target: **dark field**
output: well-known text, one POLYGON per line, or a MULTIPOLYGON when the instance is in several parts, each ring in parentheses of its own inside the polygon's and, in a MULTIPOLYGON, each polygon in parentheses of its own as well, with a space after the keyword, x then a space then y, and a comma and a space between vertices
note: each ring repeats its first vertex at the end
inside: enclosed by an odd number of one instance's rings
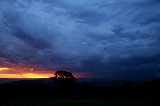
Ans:
POLYGON ((126 100, 97 100, 91 99, 85 100, 87 99, 82 100, 84 99, 77 100, 73 99, 66 100, 60 99, 62 100, 53 100, 49 99, 51 100, 18 100, 6 101, 6 103, 3 103, 5 104, 0 106, 158 106, 160 105, 158 101, 142 101, 126 100))
POLYGON ((69 82, 64 81, 56 83, 55 82, 54 80, 50 79, 43 79, 39 80, 26 80, 14 81, 10 83, 0 84, 0 92, 1 90, 0 99, 0 106, 160 106, 159 99, 160 101, 160 80, 144 81, 96 81, 98 80, 90 81, 83 81, 69 82))

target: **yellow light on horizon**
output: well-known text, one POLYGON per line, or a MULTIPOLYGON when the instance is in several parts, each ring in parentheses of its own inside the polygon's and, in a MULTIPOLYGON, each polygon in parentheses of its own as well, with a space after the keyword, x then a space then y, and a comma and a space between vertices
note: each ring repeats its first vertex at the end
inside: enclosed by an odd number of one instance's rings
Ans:
POLYGON ((49 78, 50 74, 36 74, 32 73, 29 73, 21 75, 25 78, 49 78))
POLYGON ((34 71, 34 73, 32 69, 32 72, 29 72, 29 70, 22 68, 16 68, 18 67, 14 68, 0 67, 0 78, 48 78, 52 76, 54 74, 51 74, 51 72, 38 71, 34 71))
POLYGON ((25 74, 0 74, 0 78, 32 78, 30 79, 35 78, 47 78, 51 77, 51 74, 41 74, 31 73, 27 73, 25 74))
POLYGON ((0 71, 7 70, 10 68, 1 67, 0 70, 0 71))

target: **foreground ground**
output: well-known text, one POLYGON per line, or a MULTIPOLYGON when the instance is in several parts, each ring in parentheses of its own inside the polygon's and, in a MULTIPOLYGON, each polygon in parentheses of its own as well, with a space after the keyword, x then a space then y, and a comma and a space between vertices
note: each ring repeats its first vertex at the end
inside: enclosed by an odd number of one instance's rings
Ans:
POLYGON ((62 99, 57 100, 53 100, 49 99, 51 100, 13 100, 5 101, 1 102, 1 105, 0 106, 160 106, 160 103, 157 101, 142 101, 126 100, 99 100, 89 99, 85 100, 87 99, 81 100, 83 99, 79 100, 72 99, 66 100, 62 99))
MULTIPOLYGON (((101 84, 101 82, 96 83, 96 84, 97 85, 92 85, 92 83, 83 82, 79 83, 72 83, 68 82, 64 83, 58 83, 54 84, 52 81, 50 82, 36 80, 36 81, 33 80, 29 81, 21 80, 23 81, 18 81, 11 83, 5 84, 1 84, 0 87, 0 91, 2 91, 0 94, 0 106, 160 106, 159 99, 160 101, 160 80, 148 81, 140 83, 124 82, 122 82, 122 84, 118 86, 98 86, 97 84, 101 84)), ((113 85, 115 82, 110 83, 113 85)))

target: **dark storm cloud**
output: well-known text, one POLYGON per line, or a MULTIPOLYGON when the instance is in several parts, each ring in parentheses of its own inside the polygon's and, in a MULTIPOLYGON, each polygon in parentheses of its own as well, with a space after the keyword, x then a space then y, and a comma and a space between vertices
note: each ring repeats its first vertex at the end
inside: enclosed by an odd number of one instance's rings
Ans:
POLYGON ((21 16, 22 14, 14 12, 15 13, 9 13, 14 11, 4 11, 3 13, 4 23, 9 26, 7 27, 11 29, 11 35, 15 36, 26 43, 33 47, 41 49, 46 48, 50 46, 50 44, 46 41, 37 37, 33 37, 35 36, 31 35, 35 33, 31 33, 31 34, 26 31, 24 27, 23 29, 23 25, 20 25, 24 23, 22 22, 21 24, 22 19, 21 19, 22 17, 21 16))
POLYGON ((145 78, 153 77, 160 73, 158 71, 160 68, 160 48, 159 50, 160 42, 159 36, 160 20, 159 21, 160 11, 158 11, 160 4, 159 0, 107 0, 86 0, 67 0, 21 0, 23 1, 18 0, 14 1, 10 0, 5 1, 0 1, 0 30, 1 34, 0 45, 1 48, 0 53, 0 57, 5 59, 10 62, 16 64, 23 64, 35 66, 50 70, 59 69, 67 69, 73 71, 84 71, 84 72, 105 74, 109 73, 114 78, 118 77, 129 78, 129 77, 136 78, 136 75, 142 78, 145 73, 145 78))

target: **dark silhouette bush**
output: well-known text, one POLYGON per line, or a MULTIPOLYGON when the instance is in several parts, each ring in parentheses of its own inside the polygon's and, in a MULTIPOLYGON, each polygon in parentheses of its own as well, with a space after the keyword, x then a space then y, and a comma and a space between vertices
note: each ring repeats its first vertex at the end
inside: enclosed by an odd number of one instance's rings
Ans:
POLYGON ((71 86, 75 85, 75 78, 71 72, 68 72, 64 70, 60 70, 58 71, 53 75, 55 76, 51 78, 54 80, 54 81, 57 87, 58 86, 63 87, 63 86, 67 87, 65 86, 71 86))

